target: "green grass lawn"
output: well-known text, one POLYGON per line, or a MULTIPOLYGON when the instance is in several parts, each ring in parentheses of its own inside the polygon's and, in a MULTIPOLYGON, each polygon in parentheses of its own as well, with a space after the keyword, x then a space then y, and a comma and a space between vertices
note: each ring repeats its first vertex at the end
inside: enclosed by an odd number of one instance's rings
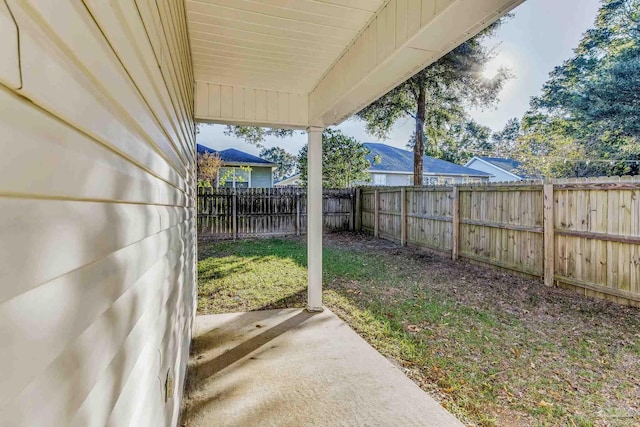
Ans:
MULTIPOLYGON (((640 422, 640 311, 582 297, 564 290, 544 288, 540 283, 461 262, 455 263, 446 259, 361 236, 343 234, 328 236, 324 253, 324 303, 384 355, 396 361, 410 377, 452 412, 471 425, 488 426, 566 425, 571 426, 637 426, 640 422)), ((306 295, 306 252, 304 241, 289 239, 201 243, 199 249, 199 314, 304 306, 306 295)))

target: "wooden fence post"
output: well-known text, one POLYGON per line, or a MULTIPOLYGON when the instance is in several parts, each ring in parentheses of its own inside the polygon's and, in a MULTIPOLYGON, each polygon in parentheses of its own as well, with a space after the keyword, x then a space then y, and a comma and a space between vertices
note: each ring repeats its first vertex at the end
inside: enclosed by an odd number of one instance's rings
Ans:
POLYGON ((459 240, 460 218, 460 208, 459 187, 456 185, 454 185, 452 191, 452 260, 458 260, 459 254, 459 240))
POLYGON ((233 240, 237 240, 238 232, 238 226, 237 203, 237 191, 234 187, 232 195, 232 228, 233 240))
POLYGON ((301 201, 300 190, 296 190, 296 235, 300 237, 301 231, 301 201))
POLYGON ((350 207, 349 209, 351 214, 349 217, 349 231, 354 231, 355 223, 355 189, 351 188, 353 189, 350 189, 350 207))
POLYGON ((554 191, 552 183, 545 183, 543 186, 543 222, 544 236, 543 240, 544 250, 544 282, 545 286, 553 287, 555 282, 554 278, 555 272, 555 264, 554 213, 554 191))
POLYGON ((355 221, 355 231, 362 232, 362 190, 359 188, 357 188, 355 198, 355 207, 354 211, 355 221))
POLYGON ((375 188, 374 193, 374 237, 377 238, 379 237, 379 190, 375 188))
POLYGON ((401 242, 401 246, 405 246, 407 243, 407 220, 406 197, 406 188, 402 187, 400 192, 401 214, 401 222, 400 226, 401 238, 400 237, 401 242))

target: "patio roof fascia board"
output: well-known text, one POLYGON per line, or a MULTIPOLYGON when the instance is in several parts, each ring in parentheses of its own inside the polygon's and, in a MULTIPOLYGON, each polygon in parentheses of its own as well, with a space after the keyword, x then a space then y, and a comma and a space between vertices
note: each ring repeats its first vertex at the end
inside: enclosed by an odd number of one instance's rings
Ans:
POLYGON ((305 130, 308 126, 308 96, 305 94, 254 88, 243 86, 218 84, 210 82, 195 81, 195 117, 196 121, 208 123, 298 129, 305 130))
POLYGON ((231 119, 204 117, 196 114, 195 119, 197 123, 217 124, 221 125, 244 126, 258 127, 282 129, 304 130, 308 128, 308 124, 293 124, 277 121, 257 121, 253 120, 231 119))
POLYGON ((328 126, 340 123, 450 51, 458 45, 476 34, 523 2, 525 0, 424 0, 420 2, 410 2, 390 0, 377 13, 375 17, 347 48, 338 61, 329 69, 309 95, 309 117, 311 126, 328 126))

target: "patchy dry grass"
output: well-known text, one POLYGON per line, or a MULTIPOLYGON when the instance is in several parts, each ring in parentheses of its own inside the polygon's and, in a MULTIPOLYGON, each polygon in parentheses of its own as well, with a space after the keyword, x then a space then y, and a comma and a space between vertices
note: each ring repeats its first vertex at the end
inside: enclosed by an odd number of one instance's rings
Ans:
MULTIPOLYGON (((407 375, 454 413, 472 425, 487 426, 640 426, 640 311, 582 297, 562 289, 547 289, 539 283, 461 262, 454 263, 441 257, 399 247, 390 243, 351 234, 330 235, 325 243, 324 266, 325 304, 382 353, 402 366, 407 375)), ((202 243, 199 252, 199 313, 214 313, 303 306, 306 292, 306 254, 304 242, 297 240, 274 239, 253 241, 202 243)))

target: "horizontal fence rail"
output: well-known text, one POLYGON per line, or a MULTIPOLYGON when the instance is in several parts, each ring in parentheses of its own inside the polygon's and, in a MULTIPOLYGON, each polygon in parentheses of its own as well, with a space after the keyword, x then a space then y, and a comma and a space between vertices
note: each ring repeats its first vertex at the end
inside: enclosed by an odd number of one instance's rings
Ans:
POLYGON ((450 254, 453 259, 462 258, 540 278, 549 286, 557 284, 588 295, 640 307, 640 177, 605 177, 589 179, 569 179, 546 182, 537 181, 510 183, 496 183, 442 187, 365 187, 357 191, 356 229, 403 244, 427 248, 450 254))
MULTIPOLYGON (((197 224, 199 237, 219 239, 233 239, 249 237, 262 237, 306 234, 307 220, 307 204, 306 189, 285 187, 287 188, 252 188, 248 189, 210 188, 199 189, 197 206, 198 210, 197 224)), ((355 189, 325 189, 323 193, 323 214, 325 231, 354 231, 355 189)))

